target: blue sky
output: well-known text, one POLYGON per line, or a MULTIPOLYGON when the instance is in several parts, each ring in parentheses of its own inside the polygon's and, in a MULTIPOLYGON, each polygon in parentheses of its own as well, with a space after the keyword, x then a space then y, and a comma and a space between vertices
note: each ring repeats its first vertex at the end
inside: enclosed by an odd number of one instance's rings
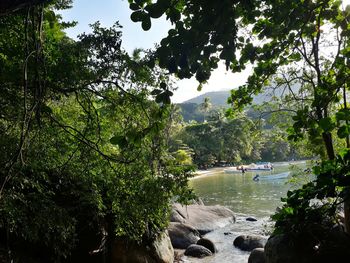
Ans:
POLYGON ((166 34, 171 25, 164 19, 152 20, 152 28, 148 32, 143 31, 140 24, 134 23, 130 20, 130 16, 131 12, 128 7, 129 6, 127 0, 101 0, 97 1, 81 0, 74 0, 73 4, 73 8, 61 12, 64 19, 69 21, 73 20, 78 21, 78 25, 76 27, 66 30, 69 36, 74 37, 83 32, 87 32, 91 31, 88 25, 97 21, 101 22, 102 26, 109 27, 113 25, 117 20, 123 26, 122 30, 123 34, 123 47, 130 53, 133 49, 141 47, 144 48, 152 48, 156 42, 159 42, 166 34))
MULTIPOLYGON (((129 10, 127 0, 101 0, 97 1, 81 0, 74 0, 73 8, 61 12, 65 21, 70 21, 74 20, 78 22, 77 26, 67 30, 67 34, 74 39, 79 34, 83 32, 90 32, 89 25, 99 20, 102 26, 108 27, 112 25, 117 21, 123 26, 122 33, 123 31, 122 44, 123 48, 130 52, 136 48, 151 48, 165 36, 170 28, 170 23, 163 17, 152 21, 152 28, 148 32, 143 31, 139 23, 133 23, 130 19, 131 10, 129 10)), ((195 79, 183 80, 177 82, 178 89, 174 93, 172 101, 177 102, 181 102, 209 91, 226 90, 235 88, 244 83, 248 73, 238 74, 233 74, 226 71, 222 64, 213 74, 210 80, 204 86, 201 92, 197 91, 198 82, 195 79)))

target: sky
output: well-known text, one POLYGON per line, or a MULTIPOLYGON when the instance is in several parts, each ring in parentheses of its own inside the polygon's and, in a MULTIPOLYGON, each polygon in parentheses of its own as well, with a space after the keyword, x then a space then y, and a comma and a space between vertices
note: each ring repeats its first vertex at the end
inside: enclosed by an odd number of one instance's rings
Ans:
MULTIPOLYGON (((143 31, 140 23, 133 23, 130 18, 131 11, 127 0, 101 0, 97 1, 85 0, 74 0, 73 4, 73 8, 67 10, 61 11, 64 21, 77 21, 78 25, 73 28, 67 30, 67 34, 71 37, 74 38, 81 33, 91 31, 88 25, 100 20, 101 26, 110 27, 117 21, 123 26, 122 30, 123 34, 122 41, 122 46, 126 51, 130 53, 136 48, 142 48, 146 49, 154 47, 155 43, 159 43, 162 38, 166 36, 171 25, 163 16, 159 19, 152 19, 152 28, 148 31, 143 31)), ((248 68, 244 72, 234 74, 226 70, 223 64, 213 72, 211 77, 207 84, 203 85, 202 92, 197 91, 198 83, 194 78, 183 80, 177 82, 178 87, 173 96, 172 101, 176 103, 182 102, 207 92, 214 91, 234 89, 244 84, 252 68, 248 68)), ((350 4, 350 0, 343 0, 344 5, 350 4)))

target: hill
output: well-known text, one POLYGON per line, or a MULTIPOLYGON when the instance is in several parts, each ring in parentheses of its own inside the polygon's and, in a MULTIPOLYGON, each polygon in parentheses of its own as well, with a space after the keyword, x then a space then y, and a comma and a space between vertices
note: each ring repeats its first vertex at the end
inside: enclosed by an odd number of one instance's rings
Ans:
MULTIPOLYGON (((227 108, 230 106, 227 104, 227 100, 230 95, 230 90, 225 90, 227 91, 220 91, 208 92, 188 100, 179 104, 185 104, 190 103, 199 104, 203 103, 204 99, 207 97, 211 98, 210 99, 211 104, 216 107, 223 107, 227 108)), ((268 90, 266 88, 266 92, 254 96, 253 99, 253 103, 256 104, 260 104, 266 101, 269 101, 272 96, 268 90)))
POLYGON ((207 97, 211 98, 210 99, 210 101, 213 106, 217 106, 228 107, 227 100, 230 95, 230 91, 228 90, 224 91, 222 91, 208 92, 204 94, 198 96, 194 98, 188 100, 180 104, 186 104, 190 103, 199 104, 203 103, 204 99, 207 97))
MULTIPOLYGON (((225 90, 227 91, 222 91, 208 92, 188 100, 182 103, 176 104, 181 108, 181 113, 185 121, 189 121, 194 120, 201 123, 204 119, 204 115, 200 108, 200 104, 203 103, 204 99, 208 97, 210 100, 212 106, 212 110, 220 108, 228 108, 227 100, 230 95, 230 90, 225 90)), ((258 94, 253 97, 253 104, 261 104, 264 102, 270 101, 273 96, 278 96, 282 95, 282 90, 274 90, 272 93, 272 89, 266 88, 264 93, 258 94)), ((248 115, 254 118, 254 112, 249 111, 248 115)), ((295 87, 295 91, 299 88, 295 87)))

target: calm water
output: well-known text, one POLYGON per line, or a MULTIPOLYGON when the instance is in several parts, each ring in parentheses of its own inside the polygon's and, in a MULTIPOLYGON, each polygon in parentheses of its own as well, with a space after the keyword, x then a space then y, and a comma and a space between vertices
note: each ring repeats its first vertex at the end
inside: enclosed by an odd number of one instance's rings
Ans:
MULTIPOLYGON (((272 175, 279 175, 288 171, 289 167, 288 163, 275 163, 273 172, 248 172, 244 174, 219 172, 215 174, 192 179, 190 183, 196 193, 203 201, 207 205, 222 205, 227 207, 236 213, 236 223, 208 234, 205 236, 215 242, 219 250, 216 255, 202 259, 185 258, 185 262, 198 262, 223 263, 227 262, 240 263, 248 263, 249 252, 243 252, 233 246, 233 241, 238 235, 245 234, 255 234, 266 235, 271 227, 272 223, 269 218, 273 214, 277 207, 281 205, 280 198, 284 196, 291 186, 288 183, 288 177, 275 179, 272 175), (259 220, 256 222, 249 222, 245 220, 247 216, 253 216, 259 220), (262 178, 267 175, 267 179, 262 179, 256 182, 252 179, 257 173, 262 178)), ((305 163, 297 163, 301 166, 305 166, 305 163)))

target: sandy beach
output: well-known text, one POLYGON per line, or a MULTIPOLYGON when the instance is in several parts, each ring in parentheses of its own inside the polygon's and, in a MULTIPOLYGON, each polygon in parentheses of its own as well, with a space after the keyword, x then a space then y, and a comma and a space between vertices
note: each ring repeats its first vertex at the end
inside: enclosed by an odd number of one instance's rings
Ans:
POLYGON ((223 172, 225 168, 226 169, 229 167, 215 167, 205 170, 198 170, 194 172, 194 177, 190 178, 190 180, 192 180, 204 177, 213 175, 219 172, 223 172))

